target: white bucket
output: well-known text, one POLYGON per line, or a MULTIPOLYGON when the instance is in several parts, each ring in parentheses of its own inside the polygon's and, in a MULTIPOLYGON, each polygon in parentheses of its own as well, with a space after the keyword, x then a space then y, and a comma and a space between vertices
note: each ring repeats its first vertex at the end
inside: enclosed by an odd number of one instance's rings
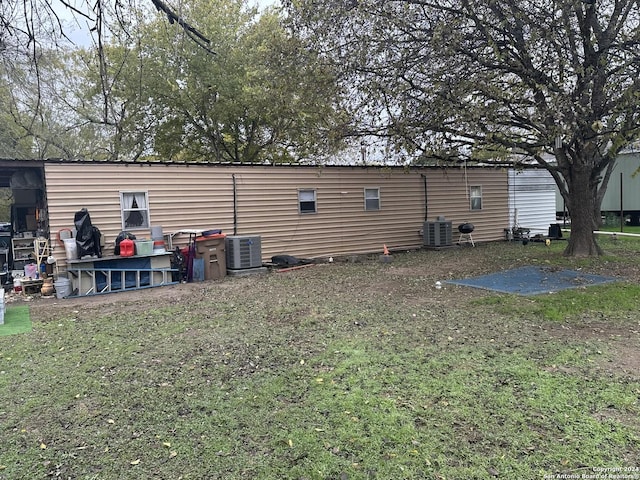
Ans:
POLYGON ((78 250, 76 240, 74 237, 69 239, 64 239, 64 244, 67 260, 74 260, 78 258, 78 250))
POLYGON ((14 290, 15 293, 19 293, 22 292, 22 278, 14 278, 13 282, 14 290))
POLYGON ((59 277, 54 283, 55 290, 56 292, 56 296, 58 299, 62 299, 66 297, 71 295, 71 283, 70 279, 63 277, 59 277))

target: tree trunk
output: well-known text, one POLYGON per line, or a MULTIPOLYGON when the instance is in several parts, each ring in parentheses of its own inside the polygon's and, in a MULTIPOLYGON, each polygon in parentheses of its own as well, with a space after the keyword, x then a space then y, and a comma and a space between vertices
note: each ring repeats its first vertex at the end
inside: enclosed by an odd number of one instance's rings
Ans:
POLYGON ((596 192, 591 180, 591 171, 585 168, 579 169, 574 166, 571 171, 567 182, 569 193, 568 205, 571 218, 571 232, 564 255, 577 257, 601 255, 603 253, 596 241, 594 231, 597 227, 594 214, 596 203, 596 192))

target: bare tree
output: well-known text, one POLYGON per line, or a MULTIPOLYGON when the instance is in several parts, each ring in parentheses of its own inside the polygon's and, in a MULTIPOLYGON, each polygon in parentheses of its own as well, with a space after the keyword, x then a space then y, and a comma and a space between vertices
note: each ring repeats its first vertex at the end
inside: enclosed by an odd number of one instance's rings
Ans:
MULTIPOLYGON (((22 2, 0 2, 0 56, 5 62, 17 59, 22 63, 30 62, 38 74, 38 60, 43 50, 63 48, 73 43, 69 34, 74 22, 76 26, 85 25, 87 37, 91 39, 95 47, 103 83, 102 87, 105 104, 105 119, 108 111, 108 93, 110 81, 107 77, 106 61, 104 51, 105 43, 111 35, 126 33, 131 21, 130 14, 138 9, 135 0, 84 0, 78 4, 71 3, 66 0, 22 0, 22 2)), ((161 0, 148 0, 149 4, 165 15, 170 23, 179 25, 194 42, 209 53, 213 53, 208 46, 210 41, 192 25, 167 4, 161 0)))
POLYGON ((572 232, 565 254, 578 256, 600 254, 593 231, 599 225, 601 202, 618 154, 622 148, 640 137, 640 2, 636 0, 400 0, 359 0, 323 2, 303 0, 287 3, 293 27, 342 72, 344 83, 356 91, 349 99, 361 114, 351 132, 392 137, 399 147, 414 154, 421 161, 437 159, 445 161, 475 160, 485 162, 519 159, 540 164, 553 175, 572 217, 572 232))

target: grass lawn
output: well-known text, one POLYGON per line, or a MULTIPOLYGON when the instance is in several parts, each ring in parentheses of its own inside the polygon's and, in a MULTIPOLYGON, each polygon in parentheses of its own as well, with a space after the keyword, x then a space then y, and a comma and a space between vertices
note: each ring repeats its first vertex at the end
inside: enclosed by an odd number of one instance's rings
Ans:
POLYGON ((377 479, 510 479, 581 478, 621 466, 640 479, 640 328, 638 310, 640 295, 640 240, 623 238, 602 242, 607 254, 597 259, 566 259, 560 254, 566 243, 538 244, 500 243, 435 251, 395 252, 391 263, 379 262, 377 254, 359 261, 339 262, 292 271, 73 300, 34 300, 30 306, 33 331, 0 338, 0 479, 377 479), (447 284, 436 290, 434 282, 491 272, 523 265, 547 265, 618 276, 622 282, 530 297, 519 297, 447 284))

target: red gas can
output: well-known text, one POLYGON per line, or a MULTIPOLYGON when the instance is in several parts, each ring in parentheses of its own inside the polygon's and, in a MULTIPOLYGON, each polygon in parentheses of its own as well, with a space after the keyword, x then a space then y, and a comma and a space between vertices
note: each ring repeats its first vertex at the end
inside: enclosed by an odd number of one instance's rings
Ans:
POLYGON ((133 240, 125 238, 120 243, 120 256, 127 257, 133 256, 135 252, 135 245, 133 240))

